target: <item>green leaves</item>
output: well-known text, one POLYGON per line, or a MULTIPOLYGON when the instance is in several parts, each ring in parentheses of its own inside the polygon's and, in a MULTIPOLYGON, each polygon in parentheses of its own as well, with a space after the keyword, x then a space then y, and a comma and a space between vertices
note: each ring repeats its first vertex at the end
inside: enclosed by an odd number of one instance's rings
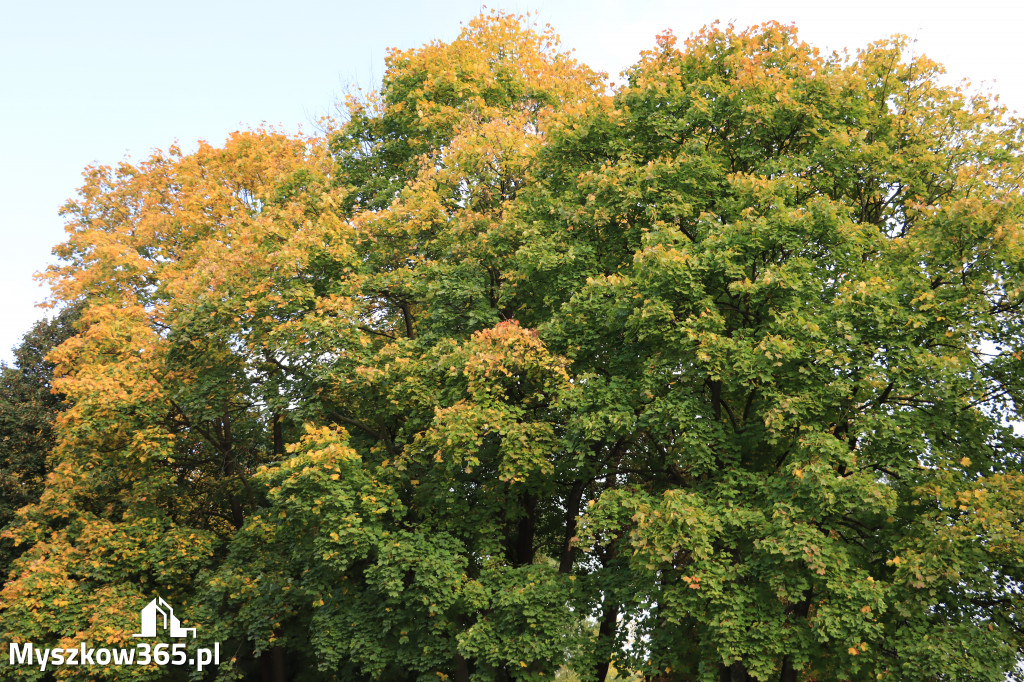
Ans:
POLYGON ((157 589, 170 592, 236 655, 218 673, 238 680, 284 664, 308 679, 540 680, 567 666, 582 681, 625 675, 662 680, 1001 680, 1020 667, 1022 440, 1012 430, 1024 400, 1024 276, 1021 123, 992 101, 940 83, 937 64, 909 55, 901 38, 870 45, 854 59, 821 53, 775 22, 741 31, 711 27, 682 44, 668 33, 628 71, 628 83, 606 97, 600 77, 560 52, 553 34, 528 30, 518 18, 494 12, 471 21, 455 41, 390 53, 381 92, 350 103, 328 140, 295 139, 265 131, 234 135, 223 147, 155 155, 145 163, 89 170, 81 197, 65 208, 71 235, 51 276, 59 299, 83 302, 82 328, 50 355, 70 407, 57 424, 46 488, 8 536, 27 547, 2 595, 4 632, 50 640, 100 626, 88 609, 107 609, 116 640, 137 601, 157 589))
MULTIPOLYGON (((628 553, 631 581, 646 592, 623 616, 651 639, 630 658, 634 668, 713 678, 717 664, 734 664, 756 679, 776 679, 781 669, 830 670, 829 677, 887 674, 918 644, 903 640, 898 619, 912 617, 937 627, 976 627, 996 655, 1019 635, 975 620, 979 603, 1010 605, 1007 585, 986 581, 1018 570, 984 549, 994 540, 957 531, 971 479, 984 480, 1011 461, 998 454, 980 470, 969 451, 1005 454, 1007 403, 995 396, 1020 389, 992 370, 1011 356, 1018 338, 986 361, 981 340, 995 307, 1018 287, 996 273, 1019 257, 1011 246, 1002 264, 972 265, 1000 248, 992 213, 973 199, 973 175, 1009 170, 981 159, 997 138, 1017 139, 1019 122, 999 117, 989 104, 935 84, 933 63, 902 64, 897 42, 867 50, 855 64, 819 57, 784 27, 768 25, 743 32, 709 30, 680 49, 668 38, 636 67, 611 106, 560 130, 542 156, 544 170, 524 201, 540 242, 523 249, 548 295, 543 331, 553 349, 568 354, 589 395, 576 403, 572 422, 597 441, 627 440, 611 470, 617 474, 586 520, 592 549, 628 553), (555 257, 561 268, 556 287, 542 274, 555 257), (696 648, 666 653, 678 641, 697 641, 696 648), (864 77, 888 58, 884 79, 864 77), (916 546, 912 571, 905 555, 916 546)), ((953 656, 943 674, 969 680, 980 664, 953 656)), ((1017 205, 1019 181, 1006 176, 1005 194, 987 207, 1017 205)), ((1018 329, 1020 310, 1014 306, 1002 323, 1018 329)))

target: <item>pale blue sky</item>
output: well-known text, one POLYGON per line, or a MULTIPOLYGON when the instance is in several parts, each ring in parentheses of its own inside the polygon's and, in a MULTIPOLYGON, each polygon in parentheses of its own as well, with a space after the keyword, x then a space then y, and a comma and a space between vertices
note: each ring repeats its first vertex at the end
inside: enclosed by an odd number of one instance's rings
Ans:
MULTIPOLYGON (((91 163, 115 163, 127 155, 138 159, 177 140, 188 149, 200 138, 219 144, 231 131, 267 122, 292 131, 326 112, 348 83, 372 89, 380 79, 386 47, 412 47, 434 39, 450 40, 483 5, 479 2, 331 2, 312 0, 227 2, 222 0, 159 2, 140 0, 0 0, 0 351, 0 359, 10 361, 10 349, 43 311, 33 307, 47 294, 31 277, 53 259, 49 251, 65 235, 57 210, 79 187, 81 169, 91 163)), ((1024 12, 1011 2, 869 1, 831 8, 827 2, 765 2, 558 0, 548 2, 508 0, 487 5, 519 12, 534 11, 539 22, 552 24, 580 60, 614 75, 634 62, 639 51, 651 46, 657 33, 669 27, 684 37, 714 19, 745 25, 769 19, 795 22, 806 40, 827 48, 856 47, 896 31, 916 37, 918 50, 946 64, 953 76, 996 82, 994 88, 1009 106, 1024 112, 1024 62, 1020 58, 1024 12)))

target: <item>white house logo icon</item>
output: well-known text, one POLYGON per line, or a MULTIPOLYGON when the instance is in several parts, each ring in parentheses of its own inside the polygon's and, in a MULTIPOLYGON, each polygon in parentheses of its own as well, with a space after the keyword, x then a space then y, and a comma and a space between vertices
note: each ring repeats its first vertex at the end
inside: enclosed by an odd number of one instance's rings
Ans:
POLYGON ((157 636, 158 617, 162 617, 163 629, 168 631, 170 637, 179 637, 196 636, 196 628, 185 628, 181 627, 179 620, 174 614, 171 606, 163 598, 157 597, 141 610, 141 633, 132 635, 135 637, 153 637, 157 636))

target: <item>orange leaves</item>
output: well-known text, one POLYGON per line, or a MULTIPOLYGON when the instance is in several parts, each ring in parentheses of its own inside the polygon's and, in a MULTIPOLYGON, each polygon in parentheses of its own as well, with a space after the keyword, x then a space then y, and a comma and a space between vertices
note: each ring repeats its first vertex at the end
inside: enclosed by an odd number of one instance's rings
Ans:
POLYGON ((51 268, 46 275, 58 299, 72 300, 86 294, 112 301, 137 301, 144 304, 183 293, 172 284, 176 277, 195 282, 194 274, 180 271, 194 268, 211 247, 224 246, 235 239, 270 206, 273 189, 297 170, 316 166, 316 147, 303 140, 259 130, 233 134, 222 149, 201 142, 196 152, 185 156, 176 147, 168 154, 157 152, 149 159, 134 166, 123 162, 116 170, 105 166, 89 169, 78 199, 68 203, 62 212, 68 220, 69 241, 55 250, 68 264, 51 268))
POLYGON ((151 327, 145 310, 138 306, 120 309, 106 304, 87 309, 82 322, 88 326, 82 334, 69 340, 52 354, 57 366, 53 387, 69 397, 73 406, 61 418, 62 442, 71 449, 89 443, 96 447, 100 439, 113 436, 126 445, 132 442, 140 454, 155 445, 142 428, 132 428, 132 421, 125 418, 128 411, 153 408, 163 399, 163 390, 157 377, 156 355, 160 339, 151 327))
MULTIPOLYGON (((301 465, 304 474, 308 467, 319 467, 326 471, 337 471, 337 467, 360 459, 360 455, 348 446, 348 432, 342 427, 313 426, 307 423, 304 427, 304 434, 299 442, 289 446, 289 452, 302 455, 290 463, 289 468, 298 470, 301 465)), ((337 481, 338 476, 331 473, 330 478, 337 481)))
POLYGON ((415 113, 428 126, 454 126, 463 116, 458 110, 464 108, 489 118, 519 107, 537 109, 548 106, 566 106, 590 96, 600 83, 599 76, 558 51, 558 39, 550 29, 540 33, 524 28, 523 17, 497 12, 472 19, 456 40, 449 44, 437 42, 409 51, 392 50, 387 57, 388 72, 384 86, 385 99, 415 113))
POLYGON ((557 385, 568 386, 567 361, 550 353, 535 331, 522 328, 516 321, 505 321, 492 328, 475 333, 465 347, 469 354, 465 361, 465 372, 470 381, 470 387, 491 388, 494 380, 502 377, 514 377, 531 378, 553 387, 557 385))

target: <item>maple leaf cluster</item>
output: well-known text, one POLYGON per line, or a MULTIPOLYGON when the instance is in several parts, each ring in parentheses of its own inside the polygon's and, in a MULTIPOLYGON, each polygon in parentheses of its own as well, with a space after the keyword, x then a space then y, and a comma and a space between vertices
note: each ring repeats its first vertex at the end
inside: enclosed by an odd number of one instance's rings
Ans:
MULTIPOLYGON (((799 40, 793 26, 709 27, 682 43, 665 33, 615 87, 562 50, 554 33, 497 11, 476 17, 454 41, 390 52, 379 92, 349 98, 319 136, 297 136, 259 128, 186 154, 176 146, 140 162, 87 168, 80 194, 63 208, 68 234, 45 278, 68 313, 59 330, 37 333, 2 378, 0 481, 0 640, 59 646, 124 644, 138 628, 138 609, 160 594, 199 632, 190 648, 219 642, 226 661, 202 679, 494 681, 631 677, 653 681, 1020 680, 1024 645, 1024 443, 1012 428, 1024 405, 1024 125, 992 98, 943 83, 941 68, 896 36, 849 56, 827 55, 799 40)), ((60 679, 171 680, 184 673, 157 666, 60 669, 60 679)), ((43 680, 50 673, 0 662, 4 679, 43 680)))

